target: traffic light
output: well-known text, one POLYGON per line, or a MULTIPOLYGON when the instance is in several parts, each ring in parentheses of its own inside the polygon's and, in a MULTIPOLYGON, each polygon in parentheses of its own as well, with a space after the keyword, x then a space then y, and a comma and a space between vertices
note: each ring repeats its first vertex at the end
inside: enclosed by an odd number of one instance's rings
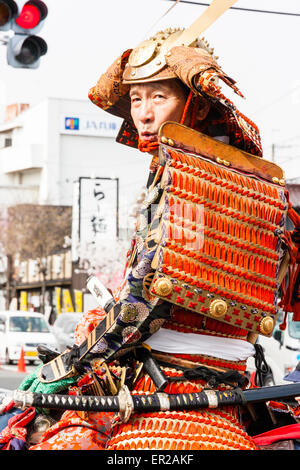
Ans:
POLYGON ((15 34, 7 41, 7 61, 9 65, 18 68, 29 68, 33 69, 38 67, 40 63, 40 57, 46 54, 47 50, 47 42, 43 39, 35 34, 42 28, 48 13, 47 5, 42 1, 38 0, 0 0, 0 30, 5 31, 12 30, 15 34))

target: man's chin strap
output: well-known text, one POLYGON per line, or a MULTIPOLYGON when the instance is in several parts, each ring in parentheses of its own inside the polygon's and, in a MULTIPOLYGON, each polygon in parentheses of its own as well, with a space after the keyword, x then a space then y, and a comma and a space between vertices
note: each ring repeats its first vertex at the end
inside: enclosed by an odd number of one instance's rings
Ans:
POLYGON ((147 187, 148 187, 152 184, 154 176, 156 172, 159 165, 158 156, 158 152, 159 144, 157 140, 152 142, 144 141, 140 139, 139 138, 138 144, 138 148, 141 152, 150 153, 154 151, 152 150, 157 150, 157 151, 153 156, 150 165, 149 169, 150 171, 149 178, 147 183, 147 187))
POLYGON ((145 152, 150 153, 151 151, 158 150, 159 146, 159 144, 157 140, 152 142, 146 141, 139 139, 138 144, 138 148, 141 152, 145 152))

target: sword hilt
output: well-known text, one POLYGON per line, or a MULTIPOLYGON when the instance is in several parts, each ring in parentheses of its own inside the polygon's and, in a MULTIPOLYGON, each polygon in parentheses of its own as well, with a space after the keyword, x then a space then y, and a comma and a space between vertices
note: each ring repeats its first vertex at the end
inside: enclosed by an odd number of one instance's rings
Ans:
POLYGON ((168 385, 168 381, 166 377, 161 370, 159 365, 155 359, 152 356, 150 350, 146 346, 142 345, 142 347, 136 349, 135 352, 137 359, 143 363, 144 370, 145 370, 153 381, 156 387, 158 392, 163 391, 166 387, 168 385))

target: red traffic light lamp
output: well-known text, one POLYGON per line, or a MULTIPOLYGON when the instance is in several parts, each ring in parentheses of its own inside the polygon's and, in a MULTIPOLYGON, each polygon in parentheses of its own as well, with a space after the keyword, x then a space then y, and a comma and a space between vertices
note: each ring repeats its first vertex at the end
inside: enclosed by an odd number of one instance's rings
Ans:
POLYGON ((48 13, 48 9, 46 5, 43 1, 37 0, 28 0, 23 6, 18 15, 15 19, 15 23, 13 26, 13 30, 16 32, 36 32, 40 30, 48 13))
POLYGON ((16 24, 22 28, 25 29, 31 29, 36 27, 39 23, 41 19, 40 11, 39 10, 35 5, 31 4, 25 4, 20 14, 16 20, 16 24))

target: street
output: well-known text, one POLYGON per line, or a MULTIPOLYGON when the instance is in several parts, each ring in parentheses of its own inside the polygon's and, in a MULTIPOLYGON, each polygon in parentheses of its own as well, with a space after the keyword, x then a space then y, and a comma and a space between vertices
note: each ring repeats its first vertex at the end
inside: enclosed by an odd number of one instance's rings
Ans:
POLYGON ((26 372, 19 372, 17 364, 9 365, 4 365, 0 364, 0 389, 13 390, 17 389, 20 384, 23 380, 28 374, 32 373, 37 366, 36 365, 32 366, 26 365, 26 372))

